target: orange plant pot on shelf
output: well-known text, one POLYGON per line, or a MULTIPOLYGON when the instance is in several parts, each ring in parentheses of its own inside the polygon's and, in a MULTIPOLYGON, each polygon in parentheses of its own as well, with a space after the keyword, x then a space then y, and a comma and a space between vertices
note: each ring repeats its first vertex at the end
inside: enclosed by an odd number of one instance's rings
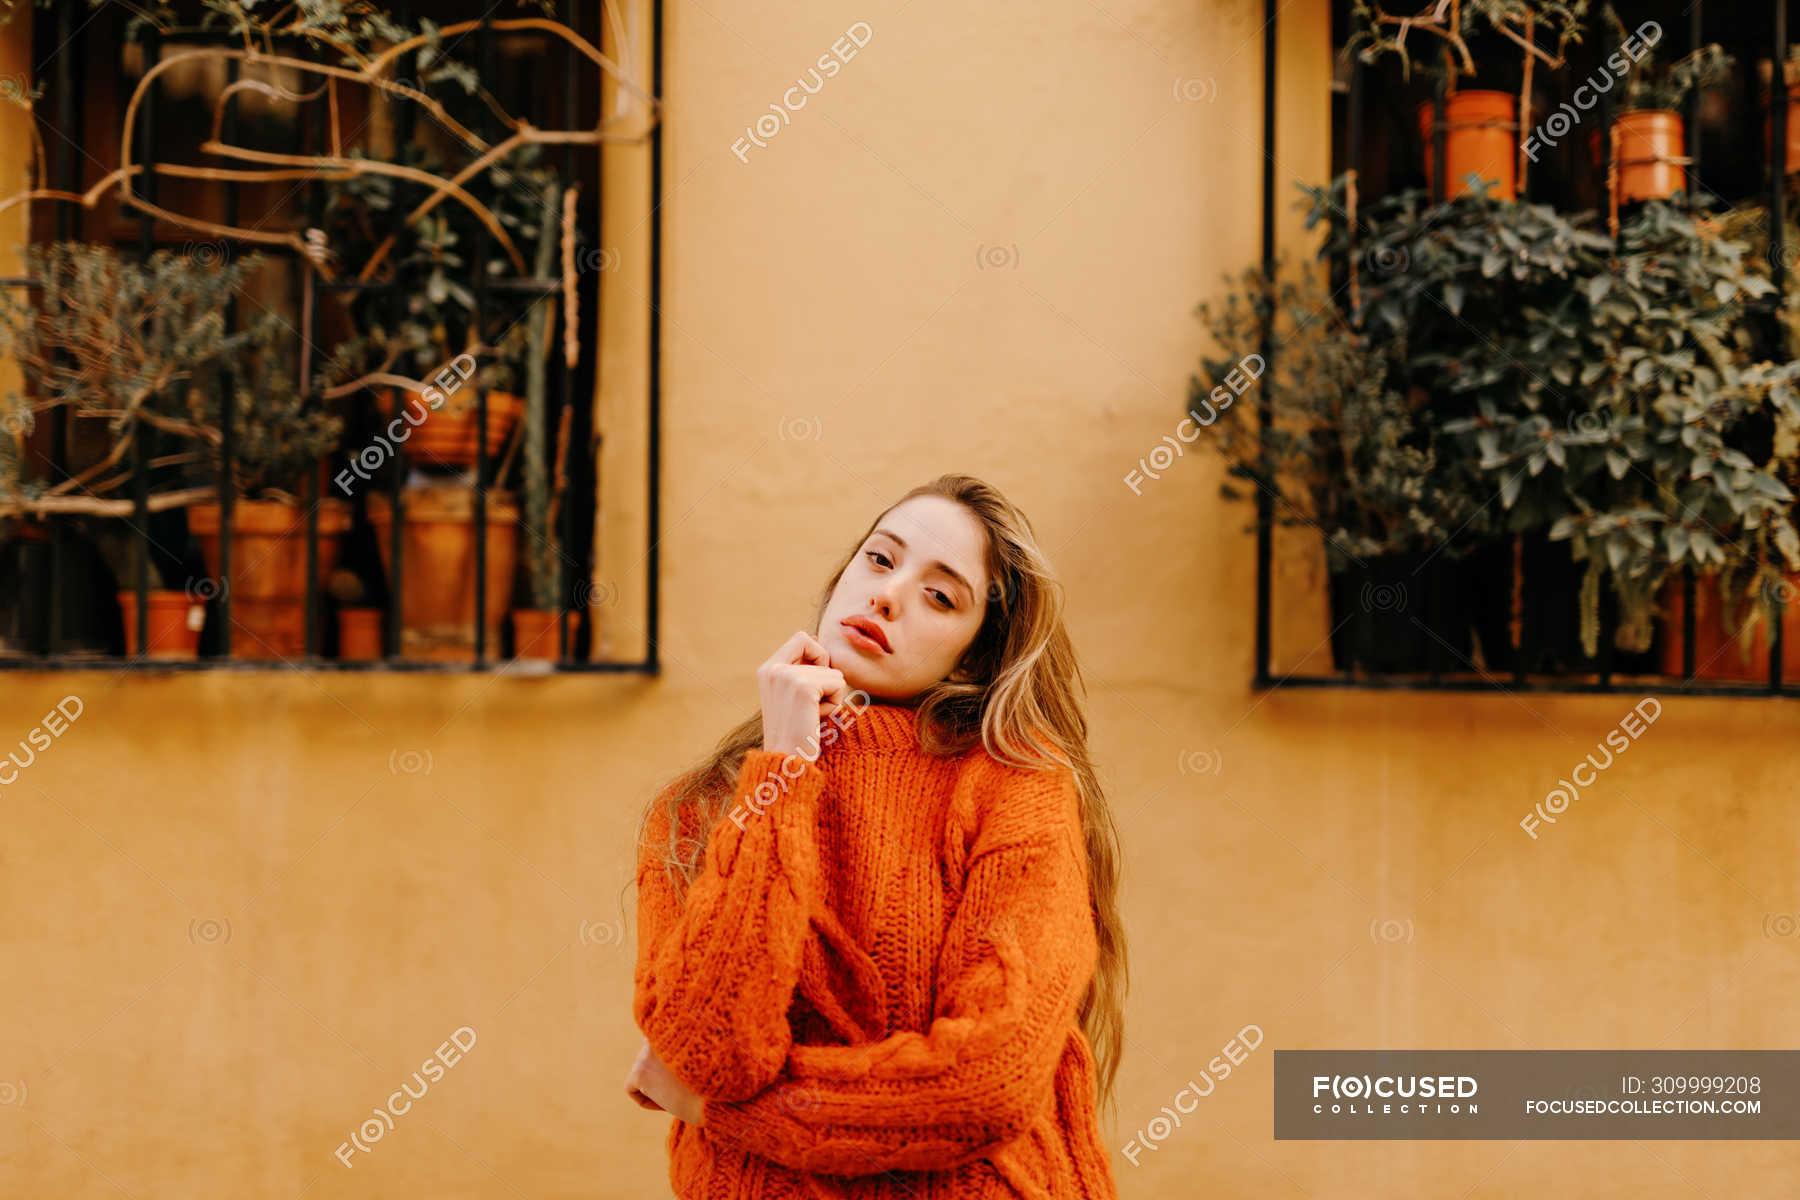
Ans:
MULTIPOLYGON (((1751 638, 1748 665, 1744 661, 1742 644, 1727 627, 1716 576, 1704 575, 1695 580, 1694 678, 1700 680, 1766 682, 1769 658, 1768 621, 1760 620, 1751 638)), ((1661 608, 1667 619, 1662 632, 1662 671, 1677 679, 1682 676, 1681 642, 1685 610, 1681 578, 1677 575, 1664 584, 1661 608)), ((1800 681, 1800 603, 1790 600, 1783 613, 1782 673, 1784 682, 1800 681)), ((1787 575, 1791 593, 1800 595, 1800 575, 1787 575)), ((1739 620, 1745 610, 1742 596, 1735 604, 1739 620)))
MULTIPOLYGON (((402 546, 402 639, 399 651, 402 658, 472 663, 475 638, 475 588, 474 493, 467 485, 418 485, 405 489, 402 546)), ((507 492, 490 490, 487 495, 485 657, 499 657, 501 623, 509 607, 517 562, 519 509, 507 492)), ((391 542, 392 510, 387 494, 372 491, 368 498, 368 517, 375 531, 384 569, 393 577, 391 542)))
MULTIPOLYGON (((304 654, 306 537, 307 519, 303 509, 284 501, 238 499, 234 505, 231 538, 231 576, 228 583, 233 630, 232 657, 248 659, 288 658, 304 654)), ((350 509, 346 502, 325 496, 318 503, 318 577, 320 589, 338 561, 339 537, 350 528, 350 509)), ((221 510, 216 501, 191 505, 188 509, 189 528, 201 547, 209 572, 218 572, 221 510)))
MULTIPOLYGON (((1800 81, 1787 85, 1788 100, 1786 118, 1786 145, 1785 166, 1787 174, 1800 173, 1800 81)), ((1769 155, 1773 145, 1773 120, 1769 113, 1769 95, 1766 84, 1759 90, 1759 96, 1765 116, 1763 141, 1765 155, 1769 155)))
MULTIPOLYGON (((404 449, 413 461, 446 468, 466 468, 474 466, 477 458, 475 389, 471 386, 449 397, 434 411, 419 393, 406 396, 403 411, 423 418, 416 426, 395 412, 387 400, 384 417, 402 419, 397 432, 405 436, 404 449)), ((523 412, 524 402, 518 395, 492 390, 487 395, 486 441, 488 462, 495 463, 523 412)))
POLYGON ((339 659, 352 661, 372 661, 382 658, 382 610, 374 607, 348 606, 340 608, 338 615, 339 627, 339 659))
MULTIPOLYGON (((1471 173, 1497 184, 1488 193, 1494 199, 1511 200, 1515 197, 1517 145, 1514 96, 1507 92, 1484 90, 1459 91, 1445 97, 1445 126, 1446 190, 1451 198, 1470 192, 1466 177, 1471 173)), ((1431 187, 1435 187, 1434 104, 1428 100, 1418 106, 1418 123, 1424 144, 1426 177, 1431 187)))
MULTIPOLYGON (((148 609, 146 657, 152 659, 192 659, 197 656, 198 644, 205 617, 205 604, 183 590, 153 589, 147 592, 148 609)), ((125 631, 125 657, 136 657, 138 648, 136 591, 122 588, 118 593, 125 631)))
MULTIPOLYGON (((1632 110, 1620 114, 1614 119, 1613 132, 1618 160, 1618 202, 1623 203, 1652 199, 1667 199, 1687 186, 1683 158, 1685 147, 1685 122, 1679 113, 1665 110, 1632 110)), ((1604 169, 1600 134, 1597 129, 1589 137, 1590 150, 1597 165, 1604 169)))
MULTIPOLYGON (((514 609, 511 614, 516 658, 529 660, 558 661, 558 619, 560 615, 557 610, 514 609)), ((573 636, 573 627, 571 623, 571 639, 573 636)))

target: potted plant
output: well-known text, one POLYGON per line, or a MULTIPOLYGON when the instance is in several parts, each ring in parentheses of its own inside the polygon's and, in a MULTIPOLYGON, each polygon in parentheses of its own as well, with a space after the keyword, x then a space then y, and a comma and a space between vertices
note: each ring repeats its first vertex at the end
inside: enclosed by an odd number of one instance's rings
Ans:
MULTIPOLYGON (((548 438, 547 340, 553 329, 554 300, 545 296, 534 303, 524 325, 525 337, 520 353, 525 363, 527 401, 522 468, 524 476, 524 559, 530 594, 530 605, 512 610, 515 657, 552 661, 559 654, 559 587, 563 553, 557 524, 562 494, 566 485, 565 457, 571 411, 565 404, 549 455, 545 455, 548 438)), ((561 202, 561 187, 553 182, 545 188, 539 226, 545 233, 538 241, 535 274, 539 279, 550 277, 558 242, 548 232, 557 226, 561 202)))
MULTIPOLYGON (((404 567, 400 601, 403 624, 399 652, 404 659, 469 661, 475 643, 475 484, 451 479, 422 479, 404 490, 405 518, 402 525, 404 567)), ((485 643, 490 654, 498 651, 501 624, 507 610, 518 559, 519 509, 511 492, 487 490, 485 581, 485 643)), ((384 491, 370 492, 368 514, 375 533, 384 569, 392 579, 392 507, 384 491)))
MULTIPOLYGON (((158 556, 152 553, 152 562, 147 568, 152 583, 146 590, 145 654, 148 658, 174 660, 196 658, 206 615, 205 594, 177 586, 158 556)), ((106 527, 95 531, 94 540, 117 584, 116 595, 122 622, 122 653, 127 657, 138 656, 137 592, 134 585, 143 548, 135 532, 121 528, 117 522, 105 522, 106 527)))
POLYGON ((1686 564, 1766 577, 1781 559, 1800 566, 1800 543, 1789 521, 1788 469, 1779 456, 1752 458, 1758 424, 1800 418, 1791 381, 1793 366, 1755 361, 1747 305, 1771 288, 1745 261, 1743 245, 1717 237, 1678 209, 1653 201, 1622 226, 1617 259, 1588 261, 1566 304, 1526 315, 1542 327, 1537 372, 1523 387, 1483 395, 1478 412, 1447 425, 1446 432, 1472 437, 1507 510, 1527 510, 1533 523, 1551 519, 1550 539, 1569 542, 1574 560, 1585 565, 1579 590, 1583 650, 1591 656, 1598 648, 1601 588, 1608 588, 1619 612, 1613 646, 1629 653, 1649 653, 1671 573, 1686 564))
MULTIPOLYGON (((1769 531, 1726 542, 1727 566, 1711 565, 1695 579, 1695 678, 1758 681, 1766 676, 1768 664, 1766 633, 1774 618, 1777 598, 1785 598, 1783 658, 1785 678, 1800 678, 1800 577, 1780 563, 1785 535, 1782 522, 1768 522, 1769 531)), ((1768 474, 1776 476, 1792 491, 1800 488, 1800 472, 1792 468, 1800 448, 1800 429, 1790 415, 1794 392, 1796 347, 1800 347, 1800 298, 1789 288, 1777 313, 1778 364, 1760 363, 1745 372, 1743 386, 1753 389, 1767 411, 1750 419, 1754 427, 1772 427, 1770 435, 1749 446, 1768 474)), ((1696 225, 1722 241, 1740 246, 1739 257, 1750 274, 1765 282, 1771 272, 1770 215, 1766 204, 1746 203, 1716 217, 1696 217, 1696 225)), ((1685 591, 1678 576, 1664 583, 1662 652, 1667 673, 1681 673, 1685 591)), ((1800 246, 1800 226, 1788 219, 1783 246, 1800 246)), ((1773 283, 1750 284, 1752 298, 1762 299, 1773 283)), ((1789 179, 1790 203, 1796 189, 1789 179)))
MULTIPOLYGON (((1616 201, 1620 203, 1651 199, 1665 199, 1685 189, 1684 165, 1685 124, 1679 108, 1690 90, 1710 88, 1728 79, 1736 60, 1715 43, 1702 47, 1663 67, 1648 47, 1622 82, 1619 110, 1612 123, 1613 152, 1617 167, 1616 201)), ((1604 16, 1621 45, 1630 35, 1610 3, 1603 8, 1604 16)), ((1598 130, 1589 137, 1596 163, 1600 161, 1598 130)))
MULTIPOLYGON (((292 657, 305 654, 306 542, 309 511, 301 499, 308 474, 314 476, 320 495, 316 502, 318 530, 317 579, 322 586, 337 563, 341 537, 350 527, 350 511, 347 502, 324 493, 322 459, 338 445, 344 419, 324 410, 317 398, 301 393, 279 361, 279 317, 265 312, 253 325, 255 339, 234 373, 232 470, 235 490, 230 531, 230 578, 215 586, 229 590, 231 619, 243 637, 233 634, 233 656, 255 659, 292 657)), ((208 467, 217 474, 222 447, 222 386, 189 388, 183 398, 186 413, 210 452, 208 467)), ((208 499, 188 507, 189 528, 201 546, 208 571, 218 575, 222 506, 208 499)))
MULTIPOLYGON (((1782 64, 1786 109, 1785 167, 1788 175, 1800 173, 1800 43, 1791 43, 1782 64)), ((1762 70, 1761 87, 1765 113, 1770 110, 1769 77, 1773 73, 1765 59, 1759 66, 1762 70)), ((1771 150, 1773 143, 1773 120, 1765 122, 1765 151, 1771 150)))
MULTIPOLYGON (((522 373, 537 393, 534 431, 542 435, 544 324, 527 319, 531 296, 505 288, 491 291, 477 331, 463 248, 474 235, 473 223, 459 206, 445 205, 405 229, 395 242, 393 274, 406 285, 407 315, 390 334, 380 305, 352 306, 353 317, 366 331, 334 355, 331 372, 337 378, 395 367, 433 380, 451 363, 458 381, 428 413, 414 402, 416 416, 403 448, 422 469, 405 486, 401 655, 408 658, 464 660, 474 644, 475 487, 487 489, 485 632, 489 648, 499 650, 499 631, 510 604, 519 551, 519 510, 513 490, 487 484, 504 480, 520 444, 542 457, 541 440, 522 440, 519 422, 528 405, 510 390, 522 373), (488 476, 475 480, 477 391, 486 391, 488 476)), ((536 252, 540 275, 548 273, 556 247, 555 174, 536 164, 540 148, 527 145, 489 171, 498 191, 491 206, 508 235, 536 252)), ((358 203, 378 209, 425 200, 427 189, 407 181, 371 176, 348 180, 340 194, 335 228, 351 253, 382 257, 381 244, 359 230, 358 203)), ((370 490, 367 509, 385 565, 391 571, 393 511, 385 489, 370 490)), ((488 260, 488 273, 501 282, 514 277, 511 258, 496 251, 488 260)), ((434 152, 421 146, 407 151, 424 171, 442 168, 434 152)))
MULTIPOLYGON (((504 288, 488 291, 480 331, 474 327, 475 294, 469 281, 475 269, 466 252, 483 226, 461 203, 442 203, 390 234, 391 210, 412 211, 429 201, 433 190, 426 183, 385 174, 352 172, 328 184, 324 228, 333 257, 365 278, 383 277, 394 283, 406 300, 398 316, 388 292, 350 292, 342 313, 353 333, 334 350, 330 372, 337 381, 384 373, 427 381, 470 355, 476 360, 473 386, 464 385, 468 373, 459 366, 457 386, 445 387, 407 439, 406 453, 428 469, 465 470, 477 462, 477 388, 487 393, 486 444, 491 465, 523 414, 524 402, 512 388, 525 361, 525 319, 531 297, 504 288)), ((545 223, 541 199, 556 177, 541 161, 541 146, 527 143, 485 171, 496 191, 487 204, 510 246, 510 253, 490 234, 486 273, 497 283, 525 277, 519 248, 553 236, 555 220, 545 223)), ((434 176, 449 175, 446 163, 434 148, 414 142, 401 149, 401 163, 434 176)), ((423 414, 427 407, 416 392, 384 387, 375 391, 384 417, 392 420, 404 406, 423 414)))
MULTIPOLYGON (((1323 251, 1352 282, 1353 317, 1376 338, 1402 338, 1410 349, 1397 361, 1396 382, 1415 397, 1439 458, 1453 467, 1451 491, 1482 515, 1462 528, 1461 536, 1489 546, 1503 543, 1507 567, 1470 564, 1461 577, 1474 585, 1477 603, 1495 604, 1494 594, 1511 597, 1513 558, 1528 582, 1520 621, 1536 667, 1570 665, 1575 657, 1573 608, 1558 604, 1571 565, 1567 553, 1546 544, 1554 512, 1506 503, 1519 479, 1493 477, 1477 467, 1483 451, 1456 426, 1488 403, 1511 404, 1543 381, 1556 350, 1547 343, 1563 328, 1574 285, 1610 248, 1610 240, 1591 228, 1591 217, 1569 217, 1546 205, 1499 201, 1486 188, 1434 205, 1424 192, 1401 192, 1370 205, 1356 230, 1338 221, 1323 251)), ((1330 194, 1314 188, 1312 222, 1324 220, 1338 203, 1336 186, 1330 194)), ((1484 623, 1510 622, 1510 609, 1488 613, 1484 623)))
MULTIPOLYGON (((193 480, 184 488, 172 471, 204 457, 203 431, 175 400, 216 367, 238 355, 269 330, 225 331, 225 304, 261 262, 257 256, 219 262, 159 251, 141 262, 124 258, 108 247, 66 242, 26 248, 27 270, 41 285, 33 292, 0 289, 0 351, 17 363, 33 398, 7 397, 4 405, 17 432, 26 433, 59 406, 68 412, 72 465, 70 477, 53 483, 27 477, 26 460, 13 436, 0 437, 0 514, 68 513, 97 519, 135 515, 134 501, 115 495, 134 479, 133 454, 146 460, 153 545, 181 541, 158 524, 171 510, 212 496, 212 480, 193 480)), ((186 623, 189 592, 171 587, 154 589, 153 606, 186 623)), ((153 574, 166 577, 175 564, 158 557, 153 574)), ((109 590, 106 607, 118 603, 109 590)))
POLYGON ((1222 353, 1202 357, 1202 371, 1191 378, 1189 417, 1227 463, 1227 475, 1253 483, 1248 493, 1226 482, 1220 490, 1230 500, 1252 500, 1259 490, 1273 495, 1276 524, 1315 527, 1324 539, 1331 645, 1336 670, 1426 671, 1438 645, 1453 671, 1473 657, 1475 637, 1490 667, 1505 661, 1504 622, 1487 620, 1493 607, 1463 584, 1473 576, 1450 564, 1480 550, 1491 521, 1479 497, 1463 485, 1461 465, 1442 453, 1449 443, 1437 437, 1419 399, 1404 382, 1405 336, 1375 337, 1354 327, 1312 270, 1268 280, 1256 268, 1246 271, 1221 304, 1204 303, 1196 310, 1222 353), (1262 354, 1264 321, 1273 321, 1266 366, 1256 385, 1255 401, 1269 413, 1266 431, 1252 417, 1250 396, 1238 411, 1228 408, 1229 382, 1250 356, 1262 354), (1435 585, 1440 603, 1427 608, 1427 590, 1435 585))
MULTIPOLYGON (((1441 68, 1427 55, 1426 72, 1439 76, 1444 95, 1445 178, 1451 198, 1473 187, 1472 178, 1489 181, 1494 198, 1511 200, 1515 194, 1515 172, 1520 134, 1515 95, 1507 91, 1459 88, 1458 78, 1476 74, 1476 65, 1467 39, 1486 30, 1519 48, 1527 64, 1525 86, 1529 88, 1531 64, 1536 61, 1553 70, 1563 65, 1567 45, 1580 41, 1587 0, 1465 0, 1455 5, 1436 0, 1420 9, 1392 14, 1374 0, 1353 0, 1355 27, 1348 46, 1367 63, 1389 53, 1400 59, 1404 75, 1410 78, 1416 41, 1409 47, 1408 37, 1436 37, 1441 51, 1441 68), (1541 36, 1554 43, 1553 51, 1539 44, 1541 36)), ((1417 107, 1417 118, 1425 154, 1426 180, 1435 179, 1436 101, 1423 101, 1417 107)))
POLYGON ((373 661, 383 658, 382 618, 384 614, 382 608, 366 604, 367 590, 357 574, 340 566, 330 576, 326 589, 336 603, 338 622, 338 658, 350 661, 373 661))

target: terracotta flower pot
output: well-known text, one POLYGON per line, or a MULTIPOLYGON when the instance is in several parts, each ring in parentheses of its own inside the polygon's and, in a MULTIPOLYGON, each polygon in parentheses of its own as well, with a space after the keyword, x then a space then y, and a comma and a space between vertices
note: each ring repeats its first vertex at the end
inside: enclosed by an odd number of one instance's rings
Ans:
POLYGON ((560 613, 556 610, 513 609, 511 613, 516 658, 555 662, 558 657, 558 620, 560 613))
MULTIPOLYGON (((1787 174, 1800 173, 1800 80, 1787 85, 1786 144, 1785 169, 1787 174)), ((1770 96, 1766 80, 1759 89, 1759 99, 1764 113, 1763 132, 1763 151, 1772 164, 1772 156, 1774 121, 1770 108, 1770 96)))
MULTIPOLYGON (((1685 154, 1685 125, 1681 114, 1666 110, 1630 110, 1617 115, 1612 126, 1618 160, 1618 202, 1625 203, 1649 199, 1667 199, 1686 187, 1685 168, 1678 160, 1685 154)), ((1596 163, 1603 169, 1606 165, 1601 154, 1601 138, 1597 129, 1590 135, 1589 144, 1596 163)))
POLYGON ((382 658, 382 609, 362 606, 341 607, 338 612, 339 632, 339 659, 353 661, 372 661, 382 658))
MULTIPOLYGON (((197 655, 199 637, 205 621, 205 604, 184 590, 152 589, 147 592, 147 657, 151 659, 194 659, 197 655)), ((137 656, 137 602, 135 589, 121 589, 118 593, 124 624, 126 657, 137 656)))
MULTIPOLYGON (((406 396, 401 413, 395 413, 390 402, 384 402, 384 415, 390 420, 401 415, 400 433, 405 435, 404 449, 412 460, 428 465, 459 469, 474 466, 477 458, 476 427, 476 389, 471 385, 458 390, 434 410, 419 393, 406 396), (411 413, 417 424, 400 414, 411 413)), ((515 394, 491 390, 487 396, 486 444, 489 463, 496 461, 524 410, 524 401, 515 394)))
MULTIPOLYGON (((1694 679, 1763 682, 1768 678, 1769 649, 1767 620, 1760 620, 1750 640, 1749 661, 1745 663, 1742 643, 1727 626, 1716 575, 1700 575, 1695 582, 1694 679)), ((1662 632, 1662 672, 1676 678, 1682 677, 1681 643, 1685 609, 1681 579, 1677 574, 1664 585, 1661 607, 1666 619, 1662 632)), ((1800 680, 1800 600, 1789 599, 1783 613, 1782 673, 1784 682, 1800 680)), ((1787 574, 1790 596, 1800 596, 1800 575, 1787 574)), ((1735 619, 1741 620, 1746 611, 1743 596, 1734 599, 1735 619)))
MULTIPOLYGON (((474 648, 475 594, 474 490, 464 484, 412 486, 404 491, 401 656, 410 659, 472 661, 474 648)), ((509 608, 518 550, 518 508, 510 493, 490 490, 487 497, 485 654, 498 655, 500 623, 509 608)), ((392 580, 391 542, 392 512, 387 494, 373 491, 369 496, 368 517, 375 531, 384 566, 392 580)))
MULTIPOLYGON (((1471 173, 1497 184, 1488 191, 1491 198, 1514 200, 1517 144, 1514 95, 1506 92, 1483 90, 1458 91, 1446 97, 1445 124, 1446 189, 1450 198, 1470 192, 1466 177, 1471 173)), ((1434 103, 1427 101, 1418 106, 1418 123, 1424 144, 1426 176, 1430 186, 1435 187, 1434 103)))
MULTIPOLYGON (((286 501, 239 499, 234 503, 229 590, 233 629, 232 656, 249 659, 288 658, 304 654, 307 511, 286 501)), ((344 501, 326 497, 318 502, 318 581, 321 587, 339 559, 339 538, 350 526, 350 508, 344 501)), ((188 507, 189 529, 200 543, 209 571, 218 571, 221 511, 217 503, 207 502, 188 507)))

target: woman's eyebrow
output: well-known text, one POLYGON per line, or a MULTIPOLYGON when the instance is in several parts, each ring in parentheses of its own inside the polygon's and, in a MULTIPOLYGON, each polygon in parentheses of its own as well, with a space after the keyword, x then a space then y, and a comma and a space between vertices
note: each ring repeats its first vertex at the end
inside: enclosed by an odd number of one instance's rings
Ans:
MULTIPOLYGON (((976 590, 970 582, 959 572, 943 561, 937 560, 928 564, 929 566, 939 568, 949 575, 966 589, 969 595, 973 596, 976 590)), ((885 528, 877 528, 874 532, 887 537, 903 549, 907 548, 907 542, 901 537, 892 531, 885 528)))

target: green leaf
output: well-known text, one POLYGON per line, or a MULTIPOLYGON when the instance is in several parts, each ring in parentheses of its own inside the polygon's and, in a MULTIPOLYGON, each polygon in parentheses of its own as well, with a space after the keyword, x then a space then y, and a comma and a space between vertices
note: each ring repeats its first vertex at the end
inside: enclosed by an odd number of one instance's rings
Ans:
POLYGON ((1688 551, 1689 541, 1688 531, 1683 525, 1671 524, 1666 528, 1665 533, 1669 557, 1672 563, 1679 564, 1688 551))
POLYGON ((1515 472, 1502 481, 1500 492, 1503 508, 1510 509, 1519 495, 1523 482, 1523 472, 1515 472))

